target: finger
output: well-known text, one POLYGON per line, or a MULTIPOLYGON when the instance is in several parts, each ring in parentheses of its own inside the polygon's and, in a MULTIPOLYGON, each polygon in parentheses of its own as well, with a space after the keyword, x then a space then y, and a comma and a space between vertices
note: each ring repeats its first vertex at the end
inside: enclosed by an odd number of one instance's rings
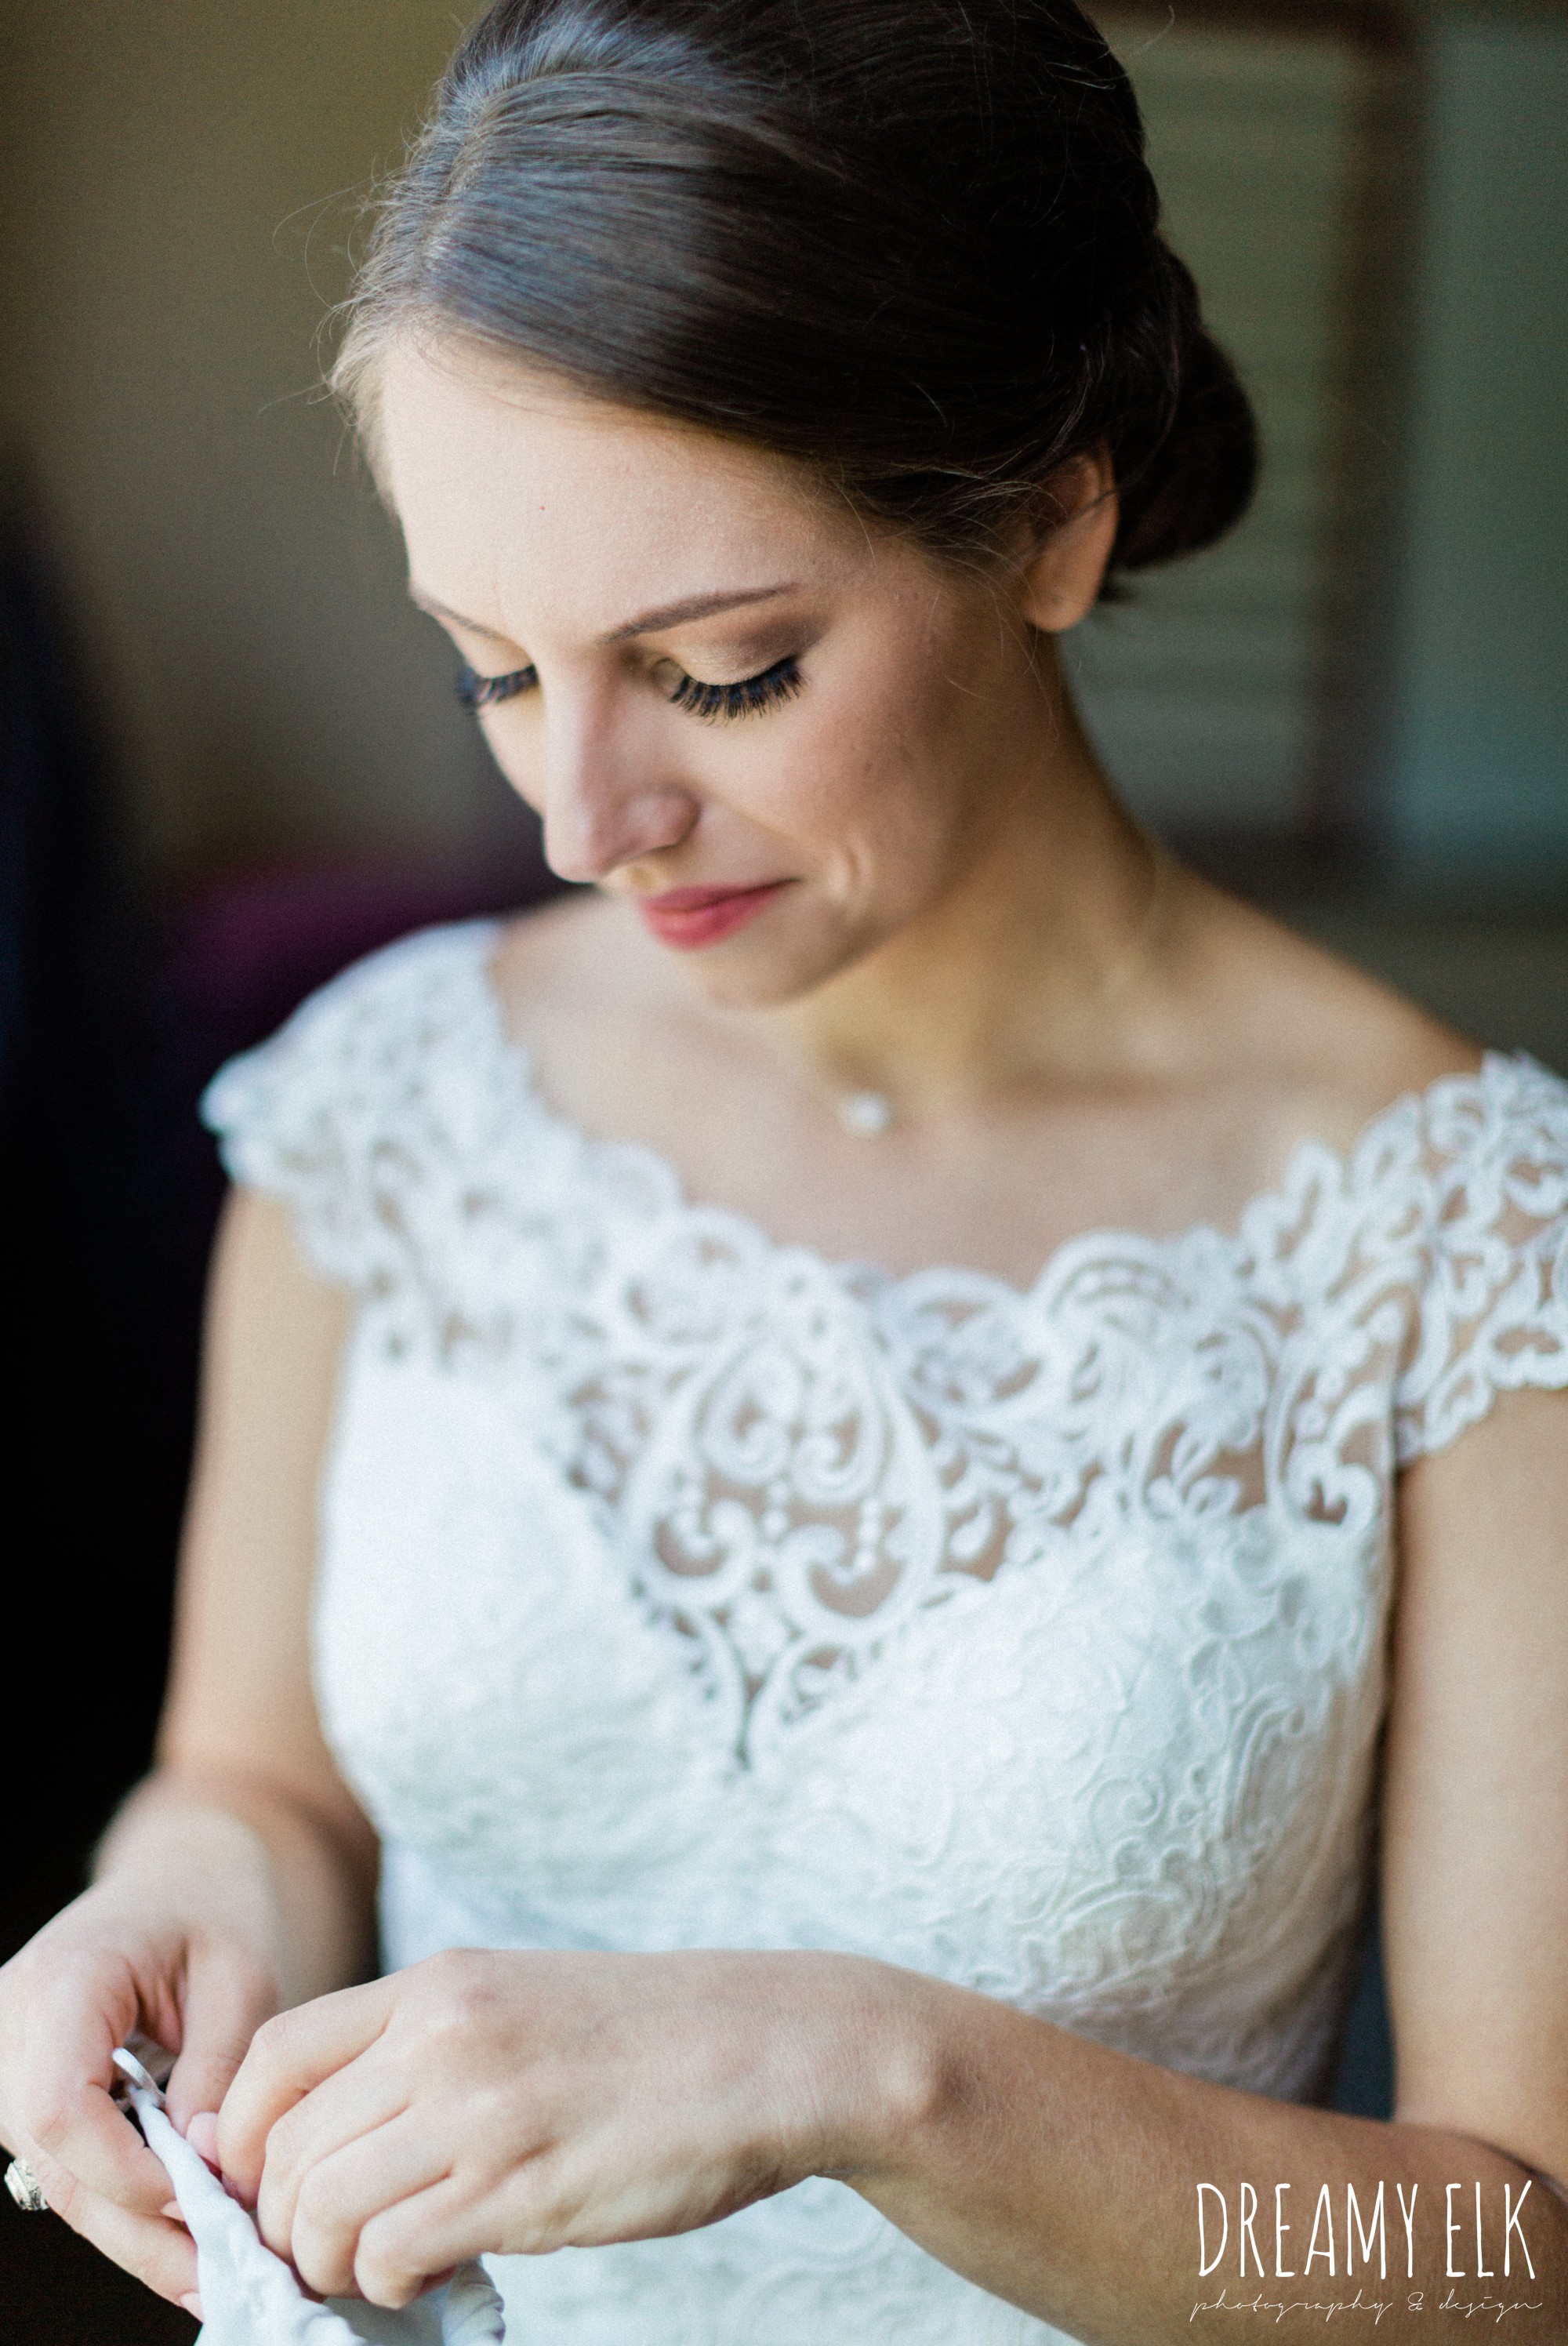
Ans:
POLYGON ((392 2010, 395 1982, 390 1978, 325 1996, 272 2018, 258 2030, 219 2110, 219 2142, 223 2173, 248 2206, 257 2205, 270 2132, 280 2117, 328 2076, 354 2059, 380 2035, 392 2010))
POLYGON ((359 2293, 371 2303, 391 2309, 405 2307, 420 2296, 432 2276, 447 2271, 482 2253, 498 2233, 499 2218, 484 2199, 475 2200, 471 2187, 452 2173, 367 2218, 361 2227, 352 2275, 359 2293))
POLYGON ((335 2153, 400 2117, 408 2106, 408 2086, 392 2064, 376 2059, 375 2047, 326 2078, 274 2124, 267 2138, 263 2172, 256 2204, 258 2227, 265 2242, 281 2256, 290 2255, 297 2197, 306 2179, 335 2153))
POLYGON ((56 2191, 66 2188, 118 2204, 128 2215, 155 2217, 170 2203, 169 2177, 130 2121, 102 2086, 86 2080, 38 2114, 40 2121, 33 2141, 23 2145, 23 2154, 36 2167, 41 2157, 58 2178, 55 2190, 45 2188, 54 2208, 56 2191))
POLYGON ((61 1960, 30 1999, 26 2034, 17 2068, 8 2132, 18 2134, 17 2148, 29 2158, 38 2149, 77 2187, 119 2203, 135 2214, 154 2216, 170 2198, 168 2178, 130 2122, 108 2096, 118 2074, 112 2060, 114 2047, 137 2025, 138 2003, 134 1979, 126 1966, 61 1960))
MULTIPOLYGON (((90 2191, 41 2151, 34 2160, 49 2208, 112 2260, 158 2294, 178 2304, 198 2289, 196 2248, 188 2233, 174 2220, 134 2214, 119 2204, 90 2191)), ((168 2177, 163 2178, 163 2195, 168 2198, 168 2177)))
POLYGON ((180 2052, 166 2088, 170 2118, 181 2133, 188 2133, 189 2121, 197 2113, 219 2111, 259 2028, 277 2012, 277 1996, 273 1982, 228 1949, 193 1954, 181 2003, 180 2052))
POLYGON ((428 2115, 404 2111, 385 2124, 350 2141, 311 2168, 300 2185, 293 2214, 289 2254, 306 2282, 324 2295, 352 2294, 356 2286, 356 2262, 362 2229, 374 2218, 402 2200, 427 2190, 447 2175, 452 2162, 431 2139, 428 2115))

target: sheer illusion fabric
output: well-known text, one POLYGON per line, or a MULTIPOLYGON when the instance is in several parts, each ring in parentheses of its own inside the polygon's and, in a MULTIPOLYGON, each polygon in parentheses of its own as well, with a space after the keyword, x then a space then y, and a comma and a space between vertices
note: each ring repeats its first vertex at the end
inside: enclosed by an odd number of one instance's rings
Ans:
MULTIPOLYGON (((1230 1235, 1087 1233, 1059 1249, 1027 1291, 973 1271, 838 1265, 683 1196, 672 1168, 641 1147, 586 1141, 539 1098, 491 986, 492 925, 430 931, 351 970, 213 1085, 207 1107, 237 1178, 290 1202, 310 1258, 360 1295, 324 1487, 314 1654, 323 1724, 342 1769, 384 1839, 383 1960, 396 1967, 454 1943, 554 1948, 813 1947, 853 1950, 962 1983, 1127 2052, 1247 2089, 1306 2099, 1325 2090, 1359 1950, 1393 1576, 1391 1494, 1397 1466, 1452 1441, 1508 1387, 1568 1385, 1568 1086, 1527 1058, 1498 1056, 1384 1110, 1347 1158, 1308 1143, 1230 1235)), ((936 2265, 845 2188, 819 2179, 684 2239, 493 2261, 514 2336, 555 2346, 799 2346, 802 2339, 964 2346, 1057 2335, 936 2265)))

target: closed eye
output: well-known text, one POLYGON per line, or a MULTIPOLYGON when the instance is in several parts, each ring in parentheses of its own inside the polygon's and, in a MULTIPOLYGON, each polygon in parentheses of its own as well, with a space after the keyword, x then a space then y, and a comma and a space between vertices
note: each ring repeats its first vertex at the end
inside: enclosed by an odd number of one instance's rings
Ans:
POLYGON ((707 721, 734 719, 762 713, 798 694, 803 684, 797 657, 789 656, 751 678, 724 685, 706 684, 683 672, 669 696, 671 702, 707 721))
MULTIPOLYGON (((668 696, 670 702, 706 721, 732 719, 762 713, 796 695, 804 685, 797 658, 791 654, 750 678, 728 684, 709 684, 681 671, 668 696)), ((485 676, 466 664, 460 668, 454 689, 463 705, 473 711, 494 706, 538 687, 538 672, 533 664, 500 676, 485 676)))
POLYGON ((454 688, 458 699, 468 709, 476 710, 498 704, 536 688, 539 681, 535 667, 530 665, 501 676, 485 676, 465 664, 460 669, 454 688))

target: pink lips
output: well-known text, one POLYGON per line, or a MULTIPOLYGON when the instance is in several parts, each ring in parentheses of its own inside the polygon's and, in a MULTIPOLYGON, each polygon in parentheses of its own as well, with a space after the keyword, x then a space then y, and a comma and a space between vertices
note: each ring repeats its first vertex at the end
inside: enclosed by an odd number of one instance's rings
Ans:
POLYGON ((647 928, 662 943, 679 950, 691 950, 711 944, 736 933, 765 907, 789 882, 782 880, 750 887, 736 888, 684 887, 670 890, 652 898, 638 899, 636 908, 647 928))

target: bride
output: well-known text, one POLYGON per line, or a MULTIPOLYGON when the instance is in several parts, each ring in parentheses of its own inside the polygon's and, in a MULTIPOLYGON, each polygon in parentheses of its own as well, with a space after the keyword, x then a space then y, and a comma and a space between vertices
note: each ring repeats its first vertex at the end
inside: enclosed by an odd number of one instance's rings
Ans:
POLYGON ((1123 812, 1074 713, 1055 641, 1135 570, 1211 542, 1246 505, 1254 456, 1247 407, 1165 243, 1126 78, 1065 0, 504 0, 469 33, 380 219, 337 371, 408 547, 412 594, 458 647, 463 693, 577 895, 528 919, 420 934, 347 973, 210 1094, 237 1185, 215 1264, 203 1424, 161 1760, 109 1832, 92 1886, 0 1974, 0 2136, 64 2218, 164 2294, 192 2305, 197 2268, 159 2166, 108 2097, 113 2047, 138 2027, 177 2052, 169 2105, 311 2288, 392 2306, 483 2251, 528 2346, 1177 2339, 1257 2300, 1282 2339, 1321 2335, 1327 2300, 1388 2300, 1380 2340, 1424 2339, 1443 2291, 1530 2303, 1537 2340, 1568 2332, 1568 1086, 1471 1043, 1182 870, 1123 812), (1375 1862, 1380 1866, 1399 2100, 1389 2124, 1324 2109, 1375 1862))

